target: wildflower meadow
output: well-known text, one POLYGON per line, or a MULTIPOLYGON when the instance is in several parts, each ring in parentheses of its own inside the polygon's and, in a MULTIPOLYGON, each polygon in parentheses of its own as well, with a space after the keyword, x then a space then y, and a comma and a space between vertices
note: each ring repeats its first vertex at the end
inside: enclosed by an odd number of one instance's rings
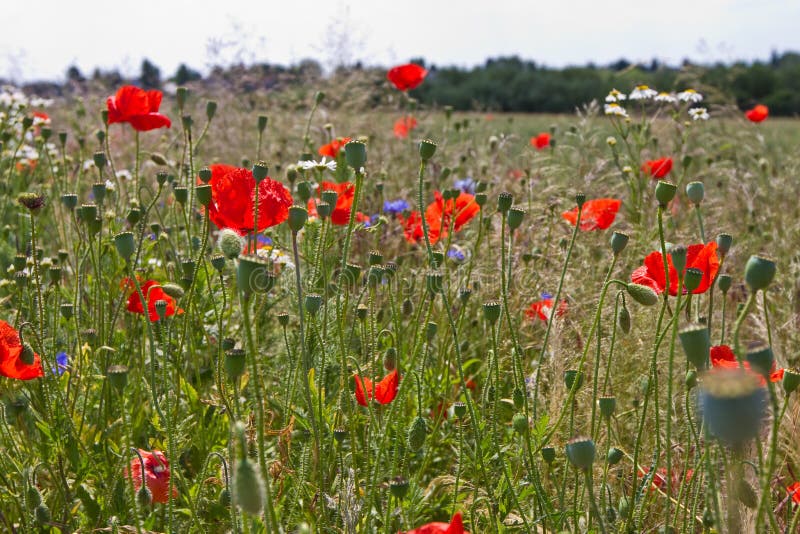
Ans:
POLYGON ((765 104, 746 110, 716 103, 698 87, 620 87, 562 116, 454 112, 449 106, 420 105, 412 96, 429 72, 413 62, 345 83, 242 95, 187 85, 168 93, 122 84, 110 91, 47 100, 8 86, 0 90, 0 526, 3 532, 337 533, 800 532, 800 419, 798 353, 800 245, 800 130, 795 120, 771 118, 765 104))

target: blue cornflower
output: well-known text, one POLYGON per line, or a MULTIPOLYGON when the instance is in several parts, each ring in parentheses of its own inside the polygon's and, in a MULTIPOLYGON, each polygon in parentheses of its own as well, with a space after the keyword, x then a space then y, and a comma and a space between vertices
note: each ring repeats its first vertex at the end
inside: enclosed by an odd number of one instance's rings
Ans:
POLYGON ((60 376, 66 371, 68 370, 69 364, 69 356, 63 351, 56 354, 55 364, 52 369, 52 373, 55 375, 60 376))
POLYGON ((464 261, 466 257, 463 251, 455 248, 450 248, 447 253, 447 257, 454 260, 458 262, 464 261))
POLYGON ((455 180, 454 185, 455 188, 460 190, 460 191, 474 195, 477 183, 476 185, 475 181, 469 176, 462 179, 455 180))
POLYGON ((406 200, 402 199, 397 199, 395 200, 388 200, 384 201, 383 210, 386 213, 396 215, 401 213, 409 209, 409 204, 406 200))
POLYGON ((552 299, 553 297, 553 295, 547 292, 542 292, 541 295, 541 299, 543 300, 552 299))

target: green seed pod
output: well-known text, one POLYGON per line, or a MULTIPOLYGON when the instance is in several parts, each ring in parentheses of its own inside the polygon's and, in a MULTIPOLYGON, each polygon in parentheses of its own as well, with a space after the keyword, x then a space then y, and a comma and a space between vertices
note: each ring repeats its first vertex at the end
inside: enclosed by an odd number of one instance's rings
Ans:
POLYGON ((677 190, 677 186, 671 182, 663 180, 659 180, 656 185, 655 192, 655 197, 661 207, 665 207, 674 197, 677 190))
POLYGON ((337 428, 333 430, 333 434, 334 438, 338 443, 342 443, 347 436, 348 432, 346 429, 342 428, 337 428))
POLYGON ((206 184, 211 180, 212 176, 212 172, 210 168, 206 166, 204 166, 198 171, 198 175, 201 181, 205 184, 206 184))
POLYGON ((173 194, 177 202, 183 205, 187 204, 188 198, 188 189, 183 186, 174 186, 173 189, 173 194))
POLYGON ((631 324, 632 320, 631 315, 624 301, 618 315, 618 324, 621 330, 626 334, 630 332, 631 328, 631 324))
POLYGON ((134 253, 136 248, 134 236, 132 232, 123 232, 116 235, 114 239, 115 246, 120 256, 127 262, 134 253))
POLYGON ((443 277, 441 272, 432 270, 426 274, 426 286, 428 290, 431 295, 435 295, 443 291, 443 277))
POLYGON ((598 404, 600 411, 601 415, 606 418, 610 418, 614 414, 616 406, 616 400, 615 396, 601 396, 598 400, 598 404))
POLYGON ((322 304, 322 296, 318 294, 313 293, 305 294, 304 303, 304 307, 306 312, 311 316, 315 316, 320 309, 322 304))
POLYGON ((358 172, 362 168, 363 168, 367 160, 366 144, 360 141, 350 141, 344 145, 346 163, 358 172))
POLYGON ((610 465, 615 465, 620 462, 624 455, 623 451, 616 447, 612 447, 608 449, 607 458, 607 463, 610 465))
POLYGON ((547 464, 552 464, 554 461, 556 456, 556 452, 554 447, 543 447, 541 450, 541 455, 544 460, 547 464))
POLYGON ((707 325, 694 324, 683 328, 678 334, 683 350, 687 357, 687 361, 699 370, 705 370, 708 366, 711 343, 707 325))
POLYGON ((419 451, 423 446, 427 433, 427 428, 426 421, 418 415, 413 421, 409 428, 407 438, 409 448, 413 451, 419 451))
POLYGON ((454 413, 459 419, 463 419, 465 417, 467 409, 466 404, 462 402, 457 402, 453 404, 454 413))
POLYGON ((234 489, 237 503, 243 511, 253 515, 258 515, 262 511, 264 487, 263 482, 260 475, 251 462, 245 456, 237 462, 234 472, 234 489))
POLYGON ((691 267, 686 269, 684 277, 684 286, 687 292, 691 293, 695 291, 699 286, 702 280, 703 276, 703 271, 697 268, 691 267))
POLYGON ((210 261, 212 266, 217 272, 222 272, 225 266, 226 262, 226 257, 222 255, 214 255, 210 261))
POLYGON ((275 275, 268 270, 269 265, 268 262, 255 255, 240 255, 237 267, 237 288, 247 296, 252 292, 261 293, 267 293, 275 286, 275 275))
POLYGON ((729 234, 725 233, 721 233, 716 236, 717 247, 721 257, 725 257, 729 251, 733 243, 733 237, 729 234))
POLYGON ((750 289, 754 292, 760 290, 764 290, 771 284, 776 272, 776 265, 773 260, 760 256, 752 255, 748 261, 745 268, 745 281, 750 289))
POLYGON ((63 194, 61 198, 62 205, 68 210, 74 210, 77 205, 78 198, 76 194, 63 194))
POLYGON ((437 147, 436 143, 429 139, 425 139, 419 143, 419 154, 422 161, 426 162, 432 158, 435 154, 437 147))
POLYGON ((265 162, 259 161, 253 165, 252 169, 252 173, 256 183, 259 183, 268 177, 269 168, 265 162))
POLYGON ((498 197, 498 211, 502 213, 507 213, 511 207, 513 203, 513 197, 511 193, 505 192, 501 192, 498 197))
POLYGON ((408 492, 409 486, 408 480, 403 477, 399 477, 399 476, 390 481, 390 491, 391 495, 398 499, 403 499, 408 492))
POLYGON ((499 318, 501 313, 501 305, 499 301, 495 300, 484 302, 483 307, 483 313, 485 320, 491 324, 495 324, 499 318))
POLYGON ((669 254, 675 269, 679 276, 683 276, 684 271, 686 267, 687 254, 687 250, 685 246, 681 245, 675 245, 671 247, 669 254))
POLYGON ((704 200, 704 186, 702 182, 697 181, 693 181, 686 185, 686 194, 689 199, 693 204, 698 205, 704 200))
POLYGON ((520 413, 516 413, 512 419, 512 426, 515 431, 520 434, 525 435, 529 430, 529 423, 528 419, 524 414, 520 413))
POLYGON ((766 378, 769 378, 774 365, 774 354, 770 346, 764 343, 757 343, 756 345, 749 348, 746 354, 746 359, 749 363, 752 370, 766 378))
POLYGON ((369 252, 368 259, 368 265, 373 266, 382 264, 384 258, 380 251, 373 250, 369 252))
MULTIPOLYGON (((582 192, 578 192, 575 196, 575 201, 578 208, 582 208, 582 207, 585 203, 586 199, 586 195, 582 192)), ((551 145, 552 147, 553 143, 551 140, 551 145)))
POLYGON ((626 288, 630 296, 637 302, 648 307, 654 305, 658 302, 658 294, 651 288, 643 285, 632 283, 627 283, 626 288))
POLYGON ((616 255, 620 254, 625 248, 629 240, 629 235, 618 231, 614 231, 610 239, 610 245, 613 253, 616 255))
POLYGON ((621 517, 626 517, 630 509, 630 505, 629 501, 627 497, 623 495, 620 498, 618 502, 618 512, 621 517))
POLYGON ((268 122, 268 117, 265 115, 259 115, 257 119, 257 126, 258 132, 263 133, 263 132, 267 126, 268 122))
POLYGON ((588 438, 580 437, 568 442, 566 446, 566 455, 572 465, 578 469, 587 470, 591 468, 595 458, 596 451, 594 441, 588 438))
POLYGON ((717 279, 717 284, 720 290, 723 294, 727 294, 727 293, 730 288, 732 284, 732 279, 730 275, 724 274, 720 274, 717 279))
POLYGON ((794 369, 785 369, 782 381, 782 385, 787 395, 795 391, 800 385, 800 372, 794 369))
POLYGON ((583 384, 583 372, 573 369, 571 369, 564 372, 564 381, 565 385, 568 390, 572 390, 574 385, 576 390, 580 388, 583 384))
POLYGON ((520 388, 515 388, 512 393, 512 401, 516 409, 521 409, 524 405, 525 400, 525 396, 524 391, 520 388))
POLYGON ((288 224, 293 233, 299 232, 304 226, 308 218, 308 213, 306 209, 300 206, 293 206, 289 208, 288 224))
POLYGON ((364 304, 359 304, 356 309, 356 314, 357 318, 361 321, 363 321, 367 318, 368 312, 368 307, 364 304))
POLYGON ((711 529, 714 525, 715 521, 713 512, 706 508, 703 512, 702 519, 704 528, 711 529))
POLYGON ((112 387, 119 391, 123 391, 128 382, 128 367, 124 365, 111 365, 106 372, 106 376, 112 387))
POLYGON ((196 185, 195 188, 196 197, 199 204, 207 208, 210 204, 212 199, 212 190, 211 185, 205 184, 200 185, 196 185))
POLYGON ((70 303, 60 305, 60 310, 61 314, 64 319, 69 320, 73 317, 74 311, 74 305, 70 303))
POLYGON ((725 444, 733 447, 740 446, 759 434, 765 416, 766 394, 755 374, 738 369, 705 373, 698 401, 704 421, 710 434, 725 444))
POLYGON ((525 210, 521 208, 516 207, 512 207, 508 213, 508 217, 507 221, 510 229, 514 230, 520 227, 522 223, 525 214, 525 210))
POLYGON ((488 199, 486 193, 482 192, 475 194, 475 201, 478 206, 482 208, 486 203, 488 199))
POLYGON ((224 368, 229 378, 234 382, 243 375, 246 365, 246 352, 242 349, 232 348, 225 353, 224 368))

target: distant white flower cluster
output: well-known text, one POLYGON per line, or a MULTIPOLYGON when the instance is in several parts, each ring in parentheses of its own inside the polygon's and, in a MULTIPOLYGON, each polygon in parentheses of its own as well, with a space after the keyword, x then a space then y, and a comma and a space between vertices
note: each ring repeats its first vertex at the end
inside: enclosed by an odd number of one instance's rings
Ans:
POLYGON ((43 151, 49 156, 52 164, 57 164, 57 147, 42 137, 42 129, 50 126, 51 118, 42 110, 52 104, 52 100, 27 95, 18 88, 9 85, 5 85, 0 88, 0 130, 11 132, 14 136, 4 144, 2 155, 14 160, 14 166, 18 172, 24 172, 33 171, 36 167, 43 151))
MULTIPOLYGON (((614 88, 609 92, 605 98, 604 111, 605 115, 618 117, 629 118, 628 112, 621 104, 626 101, 646 101, 650 100, 659 104, 673 104, 688 103, 690 106, 703 101, 703 95, 690 88, 677 93, 669 92, 659 92, 646 85, 637 85, 628 95, 614 88)), ((694 120, 709 120, 707 108, 688 108, 688 115, 694 120)))

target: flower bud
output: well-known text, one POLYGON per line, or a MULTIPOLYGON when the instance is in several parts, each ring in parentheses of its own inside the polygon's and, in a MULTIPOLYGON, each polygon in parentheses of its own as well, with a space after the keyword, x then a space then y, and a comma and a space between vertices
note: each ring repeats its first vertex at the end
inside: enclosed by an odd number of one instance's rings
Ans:
MULTIPOLYGON (((151 161, 157 165, 162 166, 167 166, 169 162, 164 155, 157 152, 153 152, 150 157, 151 161)), ((100 167, 100 165, 97 166, 100 167)))
POLYGON ((20 360, 26 365, 32 365, 35 360, 35 353, 31 345, 26 342, 22 342, 22 349, 20 355, 20 360))
POLYGON ((245 241, 238 233, 231 229, 227 228, 221 231, 219 235, 217 244, 219 249, 226 258, 231 259, 238 257, 245 245, 245 241))
POLYGON ((629 235, 618 231, 614 231, 610 239, 610 245, 613 253, 616 255, 620 254, 626 246, 629 240, 629 235))
POLYGON ((685 384, 688 390, 693 389, 697 385, 698 379, 697 375, 697 371, 693 369, 689 369, 686 374, 685 379, 685 384))
POLYGON ((512 401, 515 408, 520 409, 524 406, 525 399, 525 395, 524 391, 520 388, 515 388, 512 393, 512 401))
POLYGON ((419 143, 419 155, 423 162, 426 162, 431 159, 434 155, 437 149, 436 143, 429 139, 425 139, 419 143))
POLYGON ((397 351, 395 347, 388 347, 384 354, 383 363, 385 371, 392 371, 396 368, 397 360, 397 351))
POLYGON ((426 340, 429 343, 434 339, 438 331, 438 323, 431 321, 426 324, 425 332, 426 340))
POLYGON ((618 315, 618 324, 621 330, 626 334, 630 332, 631 326, 631 315, 624 301, 618 315))
POLYGON ((344 145, 345 153, 345 157, 347 164, 358 172, 363 168, 367 160, 367 152, 365 143, 358 141, 350 141, 344 145))
POLYGON ((705 325, 694 324, 696 325, 690 325, 679 331, 679 337, 681 345, 689 363, 699 370, 703 370, 707 369, 711 345, 708 327, 705 325))
POLYGON ((521 435, 525 435, 529 430, 529 422, 527 417, 522 413, 516 413, 512 419, 512 426, 515 431, 521 435))
POLYGON ((686 194, 690 201, 696 205, 699 205, 704 199, 704 184, 698 181, 694 181, 686 184, 686 194))
POLYGON ((308 213, 306 209, 300 206, 293 206, 289 208, 288 224, 293 233, 299 232, 304 226, 308 218, 308 213))
POLYGON ((587 438, 579 437, 568 442, 566 446, 566 455, 572 465, 577 468, 585 471, 590 469, 594 461, 596 452, 595 445, 591 439, 587 438))
POLYGON ((245 455, 237 462, 234 472, 234 489, 236 497, 236 501, 243 511, 253 515, 259 515, 262 509, 264 486, 261 476, 245 455))
POLYGON ((407 438, 408 445, 411 450, 415 452, 420 450, 424 444, 427 433, 427 425, 425 420, 418 415, 413 421, 409 428, 407 438))
POLYGON ((607 454, 607 463, 610 465, 615 465, 620 462, 624 455, 623 451, 616 447, 610 447, 607 454))
POLYGON ((206 112, 207 120, 210 121, 212 120, 216 112, 218 106, 216 100, 208 100, 206 104, 206 112))
POLYGON ((401 308, 402 314, 407 317, 413 314, 414 307, 412 302, 410 299, 406 298, 402 303, 401 308))
POLYGON ((658 302, 658 295, 651 287, 633 283, 627 283, 626 288, 630 296, 637 302, 645 306, 652 306, 658 302))
POLYGON ((750 289, 754 292, 760 290, 764 290, 771 284, 776 272, 776 263, 770 259, 760 256, 752 255, 748 261, 745 268, 745 281, 750 289))
POLYGON ((263 133, 263 132, 267 126, 268 122, 268 117, 265 115, 259 115, 257 121, 257 128, 259 133, 263 133))
POLYGON ((656 185, 655 194, 656 199, 661 207, 665 207, 675 196, 677 190, 677 186, 671 182, 663 180, 659 180, 656 185))
POLYGON ((139 489, 136 494, 136 498, 137 502, 141 508, 148 508, 152 501, 152 494, 147 485, 143 483, 139 489))

